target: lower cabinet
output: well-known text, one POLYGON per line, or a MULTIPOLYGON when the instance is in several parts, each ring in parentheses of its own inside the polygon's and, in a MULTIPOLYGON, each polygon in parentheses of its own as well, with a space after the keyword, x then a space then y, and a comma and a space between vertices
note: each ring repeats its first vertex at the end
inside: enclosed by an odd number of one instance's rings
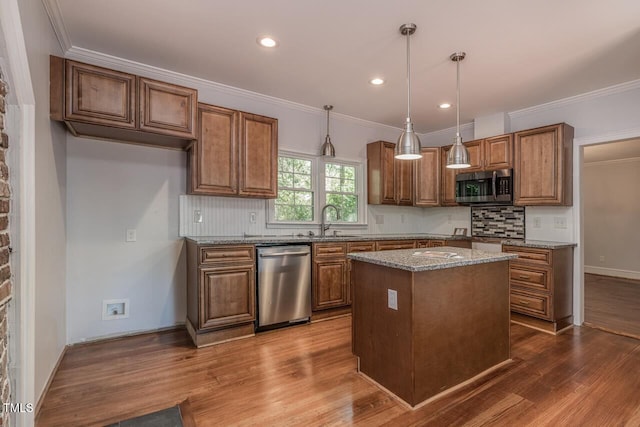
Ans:
POLYGON ((416 247, 416 240, 390 240, 386 241, 376 241, 376 251, 392 250, 403 249, 412 249, 416 247))
POLYGON ((554 249, 522 247, 503 245, 503 252, 516 253, 518 258, 510 261, 510 304, 512 315, 512 321, 549 332, 556 333, 572 325, 573 321, 573 247, 565 247, 554 249))
POLYGON ((312 286, 312 311, 317 311, 348 306, 350 303, 349 290, 347 284, 347 270, 348 262, 346 256, 346 243, 315 243, 313 247, 312 286))
POLYGON ((195 345, 200 347, 254 334, 254 321, 256 317, 256 286, 255 247, 251 245, 226 246, 222 245, 210 246, 197 244, 187 240, 187 329, 195 345))

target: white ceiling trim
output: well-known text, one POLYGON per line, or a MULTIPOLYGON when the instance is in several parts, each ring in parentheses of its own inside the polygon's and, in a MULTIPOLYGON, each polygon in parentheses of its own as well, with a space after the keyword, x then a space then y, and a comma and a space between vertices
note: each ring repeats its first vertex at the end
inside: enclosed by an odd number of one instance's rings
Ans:
POLYGON ((585 161, 584 163, 584 167, 597 166, 601 165, 614 164, 626 163, 633 162, 640 162, 640 157, 628 157, 630 158, 616 159, 607 160, 589 161, 585 161))
POLYGON ((507 113, 511 119, 541 112, 548 110, 582 102, 593 99, 624 92, 640 88, 640 79, 638 79, 585 93, 577 95, 522 109, 507 113))
POLYGON ((612 142, 635 138, 640 138, 640 126, 635 128, 631 128, 618 131, 610 132, 603 134, 586 137, 582 137, 574 138, 574 146, 585 146, 595 144, 612 142))
MULTIPOLYGON (((207 87, 228 94, 267 103, 322 116, 326 114, 324 109, 314 107, 259 93, 192 76, 153 66, 78 47, 72 46, 65 54, 66 58, 131 73, 143 75, 162 80, 176 81, 185 86, 207 87)), ((337 118, 363 126, 373 128, 385 128, 401 132, 401 128, 378 123, 339 113, 332 113, 332 117, 337 118)))
POLYGON ((67 52, 72 46, 70 38, 62 17, 62 13, 59 4, 57 0, 42 0, 43 5, 48 15, 54 31, 63 52, 67 52))

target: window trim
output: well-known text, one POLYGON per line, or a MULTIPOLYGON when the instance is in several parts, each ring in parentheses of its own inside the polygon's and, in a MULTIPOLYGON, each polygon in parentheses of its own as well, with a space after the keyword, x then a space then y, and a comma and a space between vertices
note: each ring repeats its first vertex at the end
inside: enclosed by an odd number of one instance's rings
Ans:
POLYGON ((314 155, 288 150, 282 150, 278 152, 278 157, 292 157, 311 161, 311 190, 313 193, 313 214, 314 220, 309 222, 283 221, 275 221, 275 199, 269 199, 265 205, 266 213, 266 228, 294 228, 298 229, 303 228, 316 227, 320 226, 321 222, 320 214, 324 204, 320 204, 326 199, 325 182, 325 163, 332 163, 341 164, 355 167, 356 177, 356 194, 358 198, 358 215, 359 221, 355 223, 350 223, 344 222, 333 223, 334 229, 349 228, 367 228, 366 187, 363 162, 339 158, 325 158, 321 156, 314 155))

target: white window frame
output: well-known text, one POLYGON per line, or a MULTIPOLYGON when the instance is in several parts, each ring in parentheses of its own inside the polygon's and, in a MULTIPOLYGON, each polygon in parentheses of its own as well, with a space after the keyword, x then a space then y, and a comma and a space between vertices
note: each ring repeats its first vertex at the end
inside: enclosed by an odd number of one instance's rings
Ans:
POLYGON ((275 199, 267 200, 266 207, 267 228, 286 228, 307 229, 320 226, 321 222, 321 211, 326 198, 325 183, 325 163, 331 163, 341 164, 355 167, 356 175, 356 192, 358 199, 358 222, 354 223, 348 223, 338 222, 332 223, 334 229, 349 228, 367 228, 366 195, 366 184, 364 181, 364 166, 363 162, 337 158, 331 158, 325 159, 321 157, 293 151, 283 150, 278 152, 278 157, 290 157, 307 160, 311 161, 311 184, 313 195, 313 221, 306 222, 292 221, 277 221, 275 218, 275 199))

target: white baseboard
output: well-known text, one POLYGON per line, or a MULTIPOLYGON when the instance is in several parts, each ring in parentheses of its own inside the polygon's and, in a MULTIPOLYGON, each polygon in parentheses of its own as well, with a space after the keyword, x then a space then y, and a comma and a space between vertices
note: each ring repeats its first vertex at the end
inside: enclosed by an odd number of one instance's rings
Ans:
POLYGON ((614 269, 602 267, 590 266, 584 265, 584 271, 585 273, 616 277, 631 279, 640 280, 640 272, 636 271, 622 270, 618 269, 614 269))

